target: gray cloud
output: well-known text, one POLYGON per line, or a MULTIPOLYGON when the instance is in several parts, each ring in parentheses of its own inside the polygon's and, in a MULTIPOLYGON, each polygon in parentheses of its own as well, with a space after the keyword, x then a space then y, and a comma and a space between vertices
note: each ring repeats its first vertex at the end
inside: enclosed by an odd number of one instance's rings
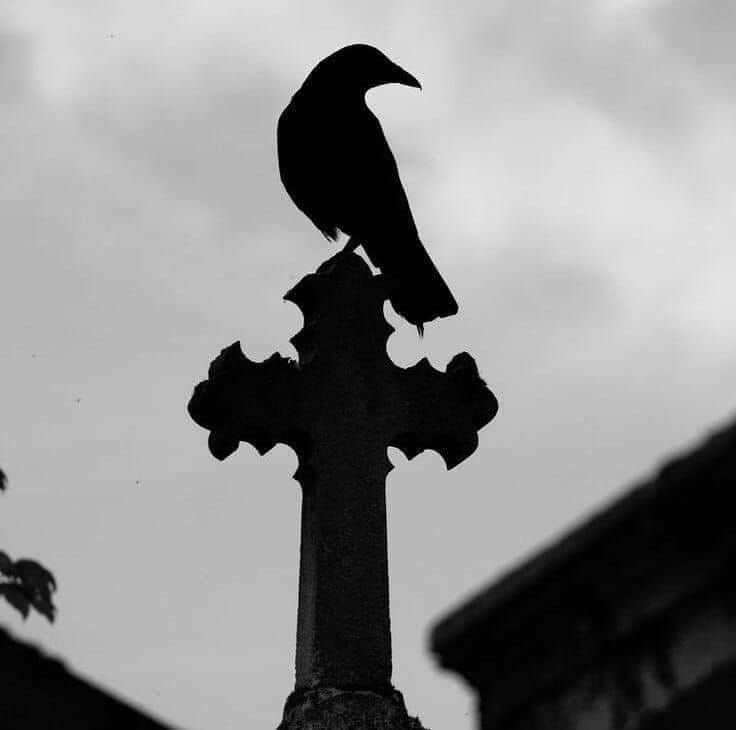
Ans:
POLYGON ((584 262, 570 254, 568 260, 559 254, 560 248, 576 251, 582 246, 572 240, 579 234, 574 230, 562 228, 551 223, 536 222, 523 218, 510 225, 505 234, 506 247, 493 257, 485 274, 486 296, 498 319, 495 329, 502 330, 504 322, 514 322, 514 327, 531 328, 538 334, 555 332, 560 328, 574 328, 595 321, 602 327, 614 317, 619 306, 613 282, 593 264, 586 266, 584 262))
POLYGON ((508 4, 478 29, 474 47, 482 49, 480 58, 472 56, 476 77, 514 74, 520 93, 533 97, 541 104, 550 99, 569 100, 589 107, 611 120, 647 135, 650 140, 659 142, 688 133, 697 122, 698 114, 695 103, 699 98, 697 91, 639 17, 630 18, 606 14, 597 3, 578 5, 571 3, 521 1, 508 4))
POLYGON ((724 91, 733 99, 736 81, 733 71, 736 60, 736 52, 733 41, 736 30, 736 7, 731 3, 714 0, 681 0, 675 3, 663 3, 653 9, 651 16, 652 27, 671 53, 686 63, 688 72, 715 90, 724 91))
POLYGON ((78 111, 82 124, 120 155, 166 186, 171 197, 208 207, 227 229, 243 228, 255 235, 265 228, 278 226, 285 205, 276 169, 275 120, 291 94, 278 76, 265 69, 251 75, 247 83, 224 83, 216 71, 197 74, 183 90, 173 89, 164 74, 140 77, 120 95, 112 84, 84 102, 78 111))
POLYGON ((17 102, 21 100, 29 90, 30 84, 29 64, 31 49, 31 44, 26 35, 6 29, 0 29, 0 100, 5 104, 17 102))

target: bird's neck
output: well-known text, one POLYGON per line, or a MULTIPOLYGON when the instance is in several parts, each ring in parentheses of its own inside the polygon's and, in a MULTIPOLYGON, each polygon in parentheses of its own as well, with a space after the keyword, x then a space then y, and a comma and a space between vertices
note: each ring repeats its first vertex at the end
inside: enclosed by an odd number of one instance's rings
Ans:
POLYGON ((346 105, 365 104, 365 94, 367 90, 358 88, 342 88, 331 85, 325 85, 317 83, 308 84, 305 82, 295 95, 295 99, 307 96, 312 104, 316 100, 322 102, 325 106, 338 107, 346 105))

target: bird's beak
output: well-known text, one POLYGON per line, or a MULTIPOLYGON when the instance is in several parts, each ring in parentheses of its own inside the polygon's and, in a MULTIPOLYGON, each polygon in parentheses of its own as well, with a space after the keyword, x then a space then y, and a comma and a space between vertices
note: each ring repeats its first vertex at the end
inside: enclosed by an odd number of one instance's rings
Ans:
POLYGON ((399 66, 395 64, 390 83, 397 83, 420 89, 422 88, 420 82, 412 75, 399 66))

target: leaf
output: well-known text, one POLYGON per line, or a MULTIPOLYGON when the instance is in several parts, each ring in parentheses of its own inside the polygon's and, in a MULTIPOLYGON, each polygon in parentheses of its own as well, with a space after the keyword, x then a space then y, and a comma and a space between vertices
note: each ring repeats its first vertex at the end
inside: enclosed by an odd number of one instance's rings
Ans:
POLYGON ((35 595, 30 597, 29 601, 31 605, 35 610, 46 618, 52 624, 54 621, 56 610, 52 602, 50 594, 46 595, 35 595))
POLYGON ((8 577, 12 577, 14 574, 14 566, 12 561, 6 553, 0 551, 0 573, 8 577))
POLYGON ((55 609, 53 605, 52 592, 56 590, 56 584, 53 574, 36 561, 29 559, 20 559, 15 562, 15 574, 21 585, 24 594, 32 607, 52 623, 54 619, 55 609))
POLYGON ((16 576, 25 584, 29 584, 35 586, 51 586, 55 591, 56 583, 53 574, 36 561, 29 559, 17 559, 14 564, 16 576))
POLYGON ((0 571, 11 580, 6 583, 0 585, 0 589, 7 600, 26 617, 30 606, 53 623, 56 610, 53 604, 52 592, 56 590, 56 582, 52 573, 36 561, 24 558, 13 562, 4 552, 0 552, 0 571))
POLYGON ((15 584, 0 584, 0 596, 4 596, 10 605, 20 612, 24 619, 27 618, 29 611, 29 600, 19 586, 15 584))

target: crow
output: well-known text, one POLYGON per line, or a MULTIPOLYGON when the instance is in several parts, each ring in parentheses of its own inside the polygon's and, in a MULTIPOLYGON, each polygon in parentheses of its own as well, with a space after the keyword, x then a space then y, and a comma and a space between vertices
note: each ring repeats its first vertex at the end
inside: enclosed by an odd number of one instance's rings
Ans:
POLYGON ((423 334, 424 323, 458 313, 458 305, 420 240, 394 157, 378 120, 365 103, 365 93, 372 88, 390 82, 422 89, 416 78, 390 60, 376 48, 363 44, 353 44, 336 51, 317 64, 281 114, 277 127, 277 151, 281 180, 294 203, 329 240, 336 241, 339 231, 349 236, 344 251, 353 251, 361 244, 372 264, 380 270, 386 283, 388 296, 395 310, 423 334))

